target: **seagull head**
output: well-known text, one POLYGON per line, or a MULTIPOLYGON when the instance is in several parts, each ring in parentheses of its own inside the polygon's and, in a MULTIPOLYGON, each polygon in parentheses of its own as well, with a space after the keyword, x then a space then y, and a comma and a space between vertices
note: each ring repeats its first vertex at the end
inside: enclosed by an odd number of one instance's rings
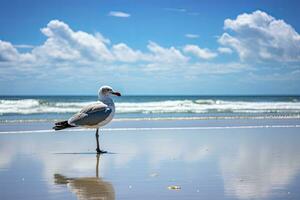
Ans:
POLYGON ((113 88, 109 86, 102 86, 99 90, 98 95, 99 93, 99 98, 103 97, 107 97, 113 95, 117 96, 121 96, 122 95, 118 92, 113 90, 113 88))

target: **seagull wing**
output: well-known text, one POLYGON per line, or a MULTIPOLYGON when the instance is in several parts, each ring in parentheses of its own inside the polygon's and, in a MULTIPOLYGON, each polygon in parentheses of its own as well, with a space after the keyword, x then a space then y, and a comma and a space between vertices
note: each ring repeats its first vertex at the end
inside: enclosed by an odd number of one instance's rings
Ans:
POLYGON ((79 126, 93 126, 98 124, 103 121, 109 116, 112 111, 113 110, 106 105, 102 103, 94 103, 96 104, 91 104, 82 108, 82 110, 71 117, 68 121, 69 124, 79 126))

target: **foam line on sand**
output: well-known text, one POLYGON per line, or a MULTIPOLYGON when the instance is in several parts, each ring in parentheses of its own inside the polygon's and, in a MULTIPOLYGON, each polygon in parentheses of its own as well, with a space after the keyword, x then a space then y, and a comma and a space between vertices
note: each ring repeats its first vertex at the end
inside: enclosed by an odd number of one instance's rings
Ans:
MULTIPOLYGON (((129 118, 115 118, 112 120, 117 122, 130 121, 164 121, 169 120, 167 121, 184 120, 223 120, 250 119, 254 119, 252 120, 259 119, 300 119, 300 115, 298 114, 294 115, 288 114, 290 115, 273 115, 253 116, 205 116, 185 117, 149 117, 129 118)), ((62 121, 66 120, 62 118, 60 119, 0 119, 0 124, 13 123, 25 123, 44 122, 55 122, 62 121)))
MULTIPOLYGON (((218 126, 194 127, 141 127, 137 128, 133 127, 127 128, 104 128, 100 130, 106 132, 117 131, 145 131, 174 130, 216 130, 221 129, 219 130, 226 129, 253 129, 274 128, 300 128, 300 125, 252 125, 254 126, 248 125, 250 126, 218 126)), ((77 132, 90 130, 94 130, 92 129, 82 129, 76 128, 74 129, 69 129, 61 131, 55 131, 50 129, 48 130, 41 130, 11 131, 1 131, 0 134, 15 134, 36 133, 46 133, 73 132, 77 132)))

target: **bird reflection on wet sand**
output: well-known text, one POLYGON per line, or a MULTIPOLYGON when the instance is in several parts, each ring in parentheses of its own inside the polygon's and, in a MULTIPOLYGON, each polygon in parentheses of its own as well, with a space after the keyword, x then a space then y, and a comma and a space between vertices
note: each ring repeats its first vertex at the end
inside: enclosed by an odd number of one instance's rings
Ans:
POLYGON ((80 200, 87 200, 94 199, 92 200, 99 199, 104 200, 102 199, 110 200, 114 200, 115 198, 115 193, 112 184, 108 182, 104 181, 100 178, 99 177, 99 164, 100 154, 97 154, 96 167, 96 177, 89 177, 71 178, 64 176, 60 174, 54 174, 55 185, 56 184, 62 185, 63 184, 67 184, 71 191, 76 194, 77 198, 80 200))

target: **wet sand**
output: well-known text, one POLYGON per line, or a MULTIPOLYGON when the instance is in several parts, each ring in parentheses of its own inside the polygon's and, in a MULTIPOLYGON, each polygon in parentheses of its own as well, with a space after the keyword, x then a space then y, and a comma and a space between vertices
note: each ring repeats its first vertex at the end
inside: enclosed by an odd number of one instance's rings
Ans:
POLYGON ((95 141, 94 130, 63 131, 54 133, 47 131, 52 125, 48 123, 0 124, 0 132, 11 132, 0 134, 0 199, 96 199, 300 199, 300 133, 300 119, 256 120, 242 119, 244 120, 199 120, 137 121, 124 121, 114 122, 100 133, 100 147, 110 153, 98 156, 94 153, 95 149, 95 141), (17 132, 23 130, 29 131, 25 133, 17 132), (39 133, 34 130, 46 130, 39 133))

